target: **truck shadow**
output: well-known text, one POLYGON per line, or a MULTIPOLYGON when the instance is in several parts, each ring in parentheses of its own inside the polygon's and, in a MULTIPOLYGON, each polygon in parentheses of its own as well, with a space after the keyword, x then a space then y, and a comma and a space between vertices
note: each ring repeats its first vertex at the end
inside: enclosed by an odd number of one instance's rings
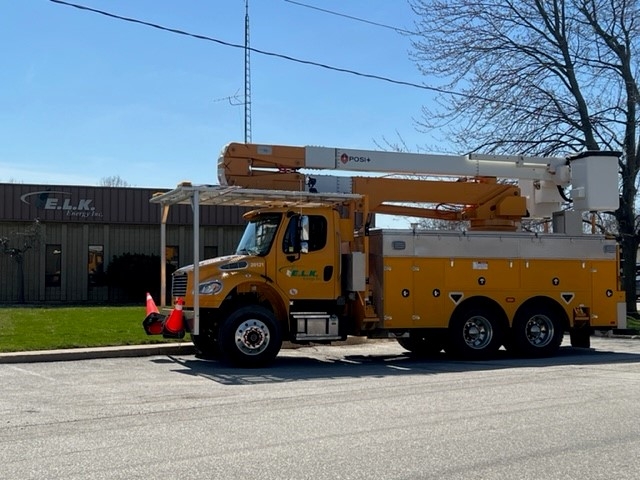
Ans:
POLYGON ((418 358, 408 353, 368 355, 347 354, 335 358, 325 357, 319 358, 312 355, 305 356, 304 352, 294 355, 280 355, 270 367, 250 369, 235 368, 215 360, 200 359, 195 357, 167 357, 151 360, 158 363, 171 363, 175 364, 174 372, 208 379, 223 385, 251 385, 323 379, 358 378, 377 378, 406 375, 436 375, 445 373, 485 371, 526 368, 543 368, 563 366, 580 366, 603 365, 626 363, 631 364, 640 363, 640 353, 625 353, 567 347, 562 347, 555 357, 534 359, 514 357, 505 351, 500 351, 495 358, 481 361, 467 361, 454 359, 443 353, 427 358, 418 358))

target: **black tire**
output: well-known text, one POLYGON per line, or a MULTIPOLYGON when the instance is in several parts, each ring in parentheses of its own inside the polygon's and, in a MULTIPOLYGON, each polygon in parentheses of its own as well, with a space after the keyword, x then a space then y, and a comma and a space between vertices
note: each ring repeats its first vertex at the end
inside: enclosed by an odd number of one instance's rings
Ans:
POLYGON ((555 355, 560 347, 564 333, 563 324, 559 310, 544 305, 540 306, 529 305, 519 310, 514 319, 512 329, 512 340, 513 350, 518 354, 530 357, 546 357, 555 355))
POLYGON ((442 336, 441 332, 424 332, 412 331, 410 334, 411 336, 407 338, 396 338, 399 344, 414 355, 420 357, 429 357, 434 356, 441 352, 444 348, 445 340, 442 336))
POLYGON ((456 357, 468 359, 481 359, 495 356, 502 343, 504 332, 497 311, 489 306, 478 305, 461 308, 454 313, 450 321, 446 351, 456 357))
POLYGON ((191 334, 191 340, 195 347, 197 356, 208 359, 215 359, 220 357, 220 351, 218 343, 218 330, 211 325, 201 320, 199 335, 191 334))
POLYGON ((279 325, 273 313, 268 309, 258 305, 248 305, 231 312, 222 325, 220 331, 218 342, 223 359, 231 365, 245 367, 261 367, 266 366, 274 360, 282 346, 282 338, 279 325))

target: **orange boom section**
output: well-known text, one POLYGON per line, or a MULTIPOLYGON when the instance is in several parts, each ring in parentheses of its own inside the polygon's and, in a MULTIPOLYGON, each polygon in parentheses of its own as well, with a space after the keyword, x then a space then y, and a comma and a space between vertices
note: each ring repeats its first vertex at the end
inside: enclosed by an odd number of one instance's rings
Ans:
POLYGON ((305 147, 281 146, 270 146, 232 143, 227 146, 220 157, 218 165, 218 175, 221 185, 238 186, 250 188, 297 191, 305 191, 305 175, 298 173, 299 168, 304 168, 305 156, 305 147))

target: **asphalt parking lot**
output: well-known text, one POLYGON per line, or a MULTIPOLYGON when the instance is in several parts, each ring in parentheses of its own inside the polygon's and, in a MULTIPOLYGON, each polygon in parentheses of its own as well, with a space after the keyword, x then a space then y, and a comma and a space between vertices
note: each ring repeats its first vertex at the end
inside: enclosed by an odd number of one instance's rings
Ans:
POLYGON ((558 356, 547 359, 516 359, 504 354, 494 360, 479 362, 456 361, 442 355, 430 360, 416 360, 391 341, 283 350, 270 368, 243 370, 200 359, 187 352, 146 356, 4 364, 0 365, 2 392, 0 399, 0 478, 15 479, 199 479, 203 478, 288 479, 537 479, 579 478, 586 480, 609 478, 635 479, 640 468, 640 428, 636 422, 640 392, 640 339, 630 338, 593 338, 593 349, 561 348, 558 356))

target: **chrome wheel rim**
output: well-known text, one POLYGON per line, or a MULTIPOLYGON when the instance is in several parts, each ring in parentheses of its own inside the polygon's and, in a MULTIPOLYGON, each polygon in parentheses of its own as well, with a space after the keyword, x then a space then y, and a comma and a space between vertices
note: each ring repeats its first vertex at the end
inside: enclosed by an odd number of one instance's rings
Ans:
POLYGON ((247 355, 257 355, 263 352, 267 347, 269 343, 270 335, 267 325, 260 320, 252 319, 241 323, 236 330, 235 335, 235 342, 238 349, 243 353, 247 355))
POLYGON ((555 331, 553 321, 545 315, 533 315, 527 322, 525 326, 525 334, 528 342, 535 347, 544 347, 552 341, 555 331))
POLYGON ((490 321, 486 318, 482 316, 472 316, 465 321, 463 328, 463 338, 466 345, 471 348, 477 350, 481 350, 487 347, 491 342, 493 335, 493 329, 490 321))

